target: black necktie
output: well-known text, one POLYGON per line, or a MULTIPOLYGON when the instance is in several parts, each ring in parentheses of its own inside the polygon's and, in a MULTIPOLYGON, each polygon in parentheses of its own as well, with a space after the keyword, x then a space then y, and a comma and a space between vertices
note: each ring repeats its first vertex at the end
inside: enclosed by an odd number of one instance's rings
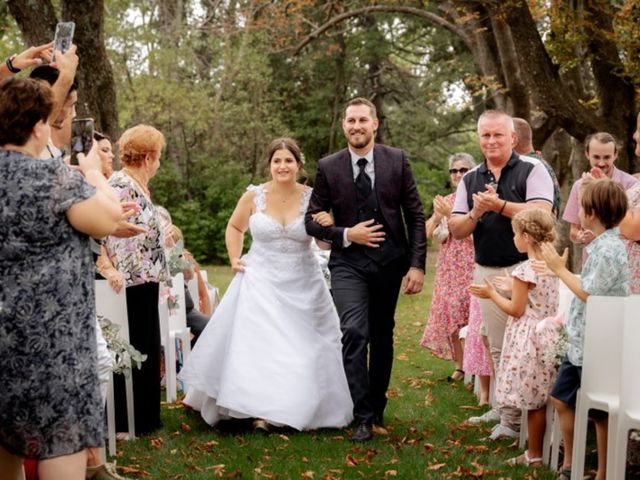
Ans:
POLYGON ((372 184, 371 179, 367 173, 365 172, 365 168, 368 162, 366 158, 361 158, 356 162, 359 168, 359 172, 355 180, 356 187, 358 191, 363 198, 368 198, 372 191, 372 184))

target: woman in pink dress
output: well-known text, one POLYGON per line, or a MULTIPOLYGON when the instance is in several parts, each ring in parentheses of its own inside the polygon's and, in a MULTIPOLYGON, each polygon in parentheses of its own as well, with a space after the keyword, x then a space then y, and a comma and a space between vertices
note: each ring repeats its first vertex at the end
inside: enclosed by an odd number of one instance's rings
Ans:
MULTIPOLYGON (((448 223, 455 197, 455 192, 443 197, 439 195, 434 198, 434 213, 426 223, 427 238, 441 242, 436 264, 436 273, 432 295, 432 302, 426 327, 420 343, 424 347, 430 349, 436 356, 448 360, 454 360, 455 369, 450 379, 459 380, 465 376, 462 368, 463 351, 459 336, 459 330, 468 323, 470 298, 468 288, 471 283, 474 266, 474 250, 471 236, 461 240, 455 240, 448 230, 448 223)), ((455 153, 448 159, 449 171, 452 185, 455 189, 465 173, 476 165, 471 155, 464 153, 455 153)))

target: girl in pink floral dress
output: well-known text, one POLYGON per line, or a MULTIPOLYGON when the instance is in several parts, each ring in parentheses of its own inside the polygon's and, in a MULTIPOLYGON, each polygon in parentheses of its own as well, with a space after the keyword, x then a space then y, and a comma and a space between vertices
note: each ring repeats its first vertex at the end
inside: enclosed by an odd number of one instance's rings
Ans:
MULTIPOLYGON (((437 195, 434 200, 434 215, 426 222, 427 238, 434 238, 442 243, 438 253, 432 300, 427 325, 420 343, 424 347, 428 348, 438 357, 455 362, 455 370, 451 378, 455 380, 463 379, 464 375, 462 368, 463 356, 462 346, 459 337, 459 330, 467 324, 469 315, 469 299, 468 288, 472 280, 474 265, 474 251, 471 236, 461 240, 455 240, 448 230, 448 222, 455 197, 455 192, 445 197, 437 195)), ((475 165, 472 157, 465 153, 456 153, 449 158, 449 170, 452 186, 456 188, 463 175, 475 165)))
POLYGON ((479 388, 479 405, 481 406, 489 404, 490 386, 490 381, 492 374, 492 364, 488 349, 485 343, 486 338, 481 333, 482 316, 479 301, 477 298, 471 295, 470 302, 468 327, 464 343, 464 355, 463 368, 466 373, 477 376, 479 388))
POLYGON ((513 270, 512 298, 508 299, 500 295, 492 283, 486 280, 484 285, 471 285, 471 292, 481 298, 491 298, 497 306, 510 315, 507 322, 502 353, 496 376, 496 401, 500 406, 508 405, 528 410, 528 450, 507 462, 512 465, 521 464, 537 466, 542 464, 542 445, 546 422, 546 403, 556 372, 552 356, 541 348, 536 335, 536 326, 542 319, 555 315, 558 307, 558 277, 549 275, 539 275, 533 270, 532 261, 539 260, 539 246, 541 242, 552 242, 555 237, 555 221, 551 214, 541 209, 533 209, 520 212, 512 220, 515 247, 521 252, 527 252, 529 259, 513 270))

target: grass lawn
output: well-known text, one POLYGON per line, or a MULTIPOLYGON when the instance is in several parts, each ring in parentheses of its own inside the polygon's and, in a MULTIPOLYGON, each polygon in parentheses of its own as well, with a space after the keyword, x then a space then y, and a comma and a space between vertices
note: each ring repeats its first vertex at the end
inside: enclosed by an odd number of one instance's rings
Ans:
MULTIPOLYGON (((512 468, 504 465, 505 460, 520 453, 512 441, 486 442, 480 440, 491 432, 489 427, 472 427, 463 423, 466 418, 479 412, 474 395, 459 382, 449 384, 445 379, 452 370, 452 364, 435 358, 418 345, 429 307, 435 254, 430 254, 430 274, 423 293, 414 297, 401 296, 396 318, 396 343, 394 367, 385 419, 385 430, 379 431, 372 442, 356 446, 349 441, 350 430, 327 430, 301 433, 292 431, 263 434, 250 430, 222 431, 209 427, 196 412, 187 411, 180 403, 164 404, 162 411, 164 427, 157 435, 118 444, 118 463, 121 473, 132 478, 183 479, 240 478, 271 479, 444 479, 448 478, 519 479, 533 478, 552 479, 556 477, 547 469, 529 470, 525 467, 512 468)), ((209 282, 225 290, 231 278, 230 268, 225 267, 208 267, 209 282)))

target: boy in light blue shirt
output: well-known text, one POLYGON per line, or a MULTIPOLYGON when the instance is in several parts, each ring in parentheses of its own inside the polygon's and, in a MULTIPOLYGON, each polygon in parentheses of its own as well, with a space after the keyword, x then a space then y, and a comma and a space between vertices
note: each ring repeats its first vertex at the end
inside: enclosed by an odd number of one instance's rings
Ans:
MULTIPOLYGON (((580 387, 586 318, 586 301, 589 295, 610 296, 629 296, 629 276, 627 250, 620 238, 617 226, 624 217, 628 206, 626 194, 621 185, 609 179, 591 180, 585 184, 581 196, 581 202, 579 214, 582 227, 591 231, 595 238, 586 248, 588 256, 583 268, 581 278, 572 274, 565 266, 566 258, 560 257, 550 243, 541 246, 542 255, 549 269, 559 277, 575 295, 570 307, 565 327, 568 335, 568 352, 561 365, 556 382, 551 392, 551 398, 558 413, 565 447, 563 463, 559 478, 569 480, 571 475, 571 461, 573 446, 573 432, 577 392, 580 387)), ((593 415, 596 425, 598 460, 597 480, 605 479, 606 460, 607 416, 602 412, 598 412, 593 415)))

